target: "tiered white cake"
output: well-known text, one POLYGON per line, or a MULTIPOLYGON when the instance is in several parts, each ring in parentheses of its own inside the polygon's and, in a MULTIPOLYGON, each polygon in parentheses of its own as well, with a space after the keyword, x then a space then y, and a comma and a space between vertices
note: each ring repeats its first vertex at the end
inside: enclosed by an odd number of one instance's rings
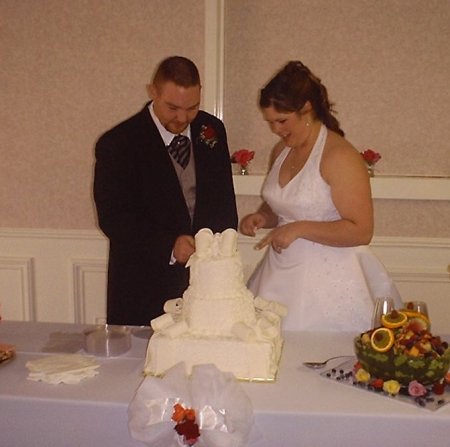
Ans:
POLYGON ((241 259, 237 247, 237 232, 230 228, 221 233, 214 234, 208 229, 201 229, 195 237, 196 251, 187 264, 190 268, 190 284, 183 297, 167 301, 164 307, 165 313, 151 322, 154 333, 148 344, 145 370, 146 374, 160 375, 179 362, 184 362, 189 375, 194 365, 209 363, 214 363, 221 371, 230 371, 239 379, 270 381, 275 379, 282 347, 281 328, 281 317, 286 315, 286 308, 278 303, 255 297, 245 286, 241 259))

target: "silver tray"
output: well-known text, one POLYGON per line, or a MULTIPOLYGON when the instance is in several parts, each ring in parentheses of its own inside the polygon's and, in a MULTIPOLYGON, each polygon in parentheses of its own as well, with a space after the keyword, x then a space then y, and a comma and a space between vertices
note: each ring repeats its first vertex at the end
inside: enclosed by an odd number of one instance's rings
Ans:
POLYGON ((131 347, 131 332, 129 328, 125 326, 109 325, 105 324, 83 331, 84 339, 84 349, 87 353, 99 356, 109 357, 118 356, 127 352, 131 347))

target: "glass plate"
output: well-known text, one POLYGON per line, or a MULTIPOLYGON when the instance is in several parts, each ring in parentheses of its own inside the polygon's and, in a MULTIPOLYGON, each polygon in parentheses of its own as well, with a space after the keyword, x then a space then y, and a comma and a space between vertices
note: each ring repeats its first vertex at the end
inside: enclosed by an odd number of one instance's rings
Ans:
POLYGON ((342 363, 337 366, 320 373, 322 377, 333 380, 337 383, 345 385, 386 398, 393 399, 405 403, 410 404, 433 411, 437 410, 450 402, 450 386, 447 385, 443 394, 441 395, 437 395, 431 392, 424 396, 419 398, 400 393, 394 396, 384 392, 383 390, 377 390, 365 383, 359 383, 354 380, 352 373, 356 358, 342 363))
POLYGON ((136 337, 146 339, 150 339, 150 338, 153 333, 153 329, 149 326, 139 326, 137 327, 133 327, 131 331, 132 335, 136 337))

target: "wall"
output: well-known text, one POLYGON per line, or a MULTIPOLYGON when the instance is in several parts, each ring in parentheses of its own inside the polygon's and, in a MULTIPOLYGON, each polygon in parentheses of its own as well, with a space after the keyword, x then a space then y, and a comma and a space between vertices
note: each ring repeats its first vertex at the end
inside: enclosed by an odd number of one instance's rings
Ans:
MULTIPOLYGON (((157 62, 168 54, 185 54, 197 62, 203 76, 210 56, 205 60, 205 17, 211 5, 222 4, 220 0, 180 2, 176 0, 96 0, 52 0, 28 1, 2 0, 0 7, 2 38, 0 42, 0 123, 0 146, 2 153, 0 168, 0 227, 31 228, 96 229, 95 213, 91 193, 94 143, 102 132, 138 110, 146 101, 145 87, 157 62)), ((275 141, 256 107, 258 90, 280 66, 290 59, 302 59, 322 78, 338 111, 338 116, 350 140, 361 150, 371 146, 383 156, 377 167, 378 175, 405 175, 450 176, 450 128, 447 123, 450 112, 450 90, 448 84, 450 57, 447 46, 450 36, 450 3, 442 0, 343 0, 337 3, 329 0, 245 0, 226 0, 224 4, 224 54, 223 113, 232 150, 247 146, 258 151, 251 172, 262 174, 266 172, 269 153, 275 141)), ((424 201, 418 202, 376 200, 376 235, 390 236, 449 237, 450 201, 424 201)), ((239 197, 240 216, 252 210, 260 203, 256 198, 239 197)))
MULTIPOLYGON (((372 148, 383 155, 377 166, 377 175, 450 176, 450 127, 447 120, 450 115, 450 91, 448 84, 450 69, 450 53, 447 48, 450 37, 450 2, 440 0, 342 0, 338 2, 327 0, 246 0, 230 0, 225 2, 225 40, 224 117, 230 136, 230 145, 234 150, 244 147, 256 150, 256 157, 250 168, 253 173, 265 173, 271 148, 277 140, 270 132, 257 107, 258 91, 287 60, 302 60, 321 78, 338 113, 338 117, 350 141, 360 150, 372 148)), ((375 200, 376 235, 388 236, 449 237, 450 202, 416 202, 375 200)), ((260 203, 256 198, 242 197, 239 201, 241 215, 251 211, 260 203)))
POLYGON ((0 5, 0 24, 2 32, 0 42, 0 146, 2 156, 0 166, 0 227, 79 229, 93 229, 96 225, 94 208, 91 193, 94 143, 101 133, 139 110, 147 101, 146 86, 158 62, 167 55, 182 54, 193 59, 198 65, 200 72, 204 73, 204 1, 147 0, 1 0, 0 5))
MULTIPOLYGON (((450 3, 442 0, 340 0, 245 0, 95 0, 1 0, 0 5, 0 152, 0 299, 4 318, 52 321, 90 321, 105 310, 106 241, 97 230, 92 195, 93 148, 99 134, 140 109, 147 99, 145 87, 157 63, 168 54, 183 54, 195 60, 208 87, 204 94, 216 93, 223 102, 217 110, 227 125, 231 150, 249 146, 258 152, 251 171, 264 175, 270 150, 275 141, 256 108, 257 91, 287 59, 301 59, 320 75, 329 90, 349 139, 361 150, 370 146, 383 154, 376 174, 450 176, 449 137, 450 92, 448 88, 450 3), (220 65, 216 83, 209 78, 214 70, 207 69, 215 52, 224 58, 223 80, 220 65), (216 26, 213 8, 217 7, 219 40, 205 38, 208 29, 216 26)), ((429 297, 435 309, 448 309, 450 200, 375 200, 377 238, 373 243, 408 297, 429 297)), ((255 208, 259 197, 242 194, 238 198, 240 216, 255 208)), ((251 242, 241 239, 249 271, 257 260, 251 242)), ((442 325, 442 314, 436 317, 442 325)))

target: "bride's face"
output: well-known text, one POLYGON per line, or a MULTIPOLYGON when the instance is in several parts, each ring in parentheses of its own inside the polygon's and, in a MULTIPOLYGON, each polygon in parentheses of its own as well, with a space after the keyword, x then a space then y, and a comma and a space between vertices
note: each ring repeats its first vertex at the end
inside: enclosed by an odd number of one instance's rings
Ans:
POLYGON ((262 114, 264 119, 269 125, 272 132, 280 137, 288 147, 292 147, 303 144, 309 133, 308 130, 307 119, 304 113, 300 112, 278 112, 274 107, 262 108, 262 114))

